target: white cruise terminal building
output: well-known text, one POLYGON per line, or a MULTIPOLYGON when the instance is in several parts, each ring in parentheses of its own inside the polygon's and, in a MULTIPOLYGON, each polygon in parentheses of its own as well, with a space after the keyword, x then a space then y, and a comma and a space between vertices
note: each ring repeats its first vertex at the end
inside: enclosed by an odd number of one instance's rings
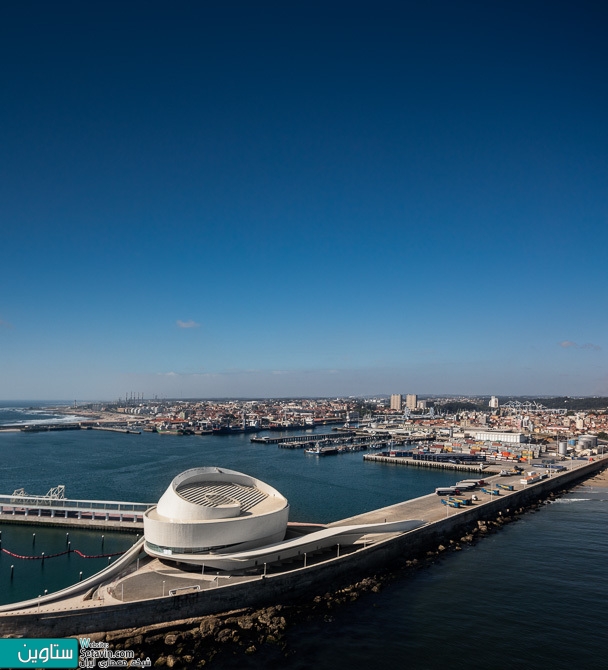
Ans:
POLYGON ((245 474, 223 468, 203 467, 188 470, 175 477, 155 507, 151 508, 144 513, 144 548, 149 555, 161 559, 231 571, 259 566, 316 551, 339 543, 345 545, 353 544, 365 535, 372 534, 409 531, 425 523, 418 520, 324 527, 320 530, 285 540, 288 525, 289 503, 278 491, 261 481, 245 474))
POLYGON ((158 557, 169 557, 186 562, 192 562, 192 555, 221 550, 243 550, 279 542, 285 537, 289 511, 288 501, 276 490, 257 479, 234 471, 221 468, 209 467, 188 470, 174 478, 156 506, 146 512, 144 518, 144 532, 147 552, 158 557))

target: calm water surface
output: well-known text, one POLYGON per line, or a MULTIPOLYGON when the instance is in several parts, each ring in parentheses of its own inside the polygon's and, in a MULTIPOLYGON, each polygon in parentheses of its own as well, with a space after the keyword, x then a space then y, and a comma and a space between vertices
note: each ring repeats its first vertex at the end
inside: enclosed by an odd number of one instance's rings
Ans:
MULTIPOLYGON (((259 478, 277 488, 290 500, 290 520, 327 522, 424 494, 437 485, 453 481, 453 474, 426 470, 417 471, 362 462, 362 452, 322 458, 306 455, 303 451, 253 444, 247 435, 221 436, 175 436, 144 433, 138 435, 89 430, 30 433, 0 431, 0 493, 11 493, 20 487, 30 494, 43 495, 59 484, 65 485, 67 498, 156 502, 175 476, 186 469, 203 466, 220 466, 241 471, 259 478)), ((85 559, 72 555, 41 561, 17 559, 2 552, 0 556, 0 604, 35 597, 46 590, 53 591, 77 581, 82 570, 84 578, 107 565, 107 559, 85 559)), ((64 551, 67 531, 1 524, 3 547, 19 555, 47 555, 64 551)), ((135 539, 133 535, 105 532, 103 549, 101 545, 102 532, 70 530, 71 547, 91 556, 125 550, 135 539)), ((11 423, 15 412, 5 410, 0 419, 8 414, 11 423)), ((28 409, 24 416, 33 416, 28 409)))

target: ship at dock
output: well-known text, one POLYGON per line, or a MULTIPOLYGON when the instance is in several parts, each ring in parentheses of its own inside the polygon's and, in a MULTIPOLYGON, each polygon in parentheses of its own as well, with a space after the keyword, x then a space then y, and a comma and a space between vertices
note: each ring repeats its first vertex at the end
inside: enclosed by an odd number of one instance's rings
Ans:
POLYGON ((311 455, 317 456, 321 456, 336 455, 340 453, 340 448, 337 446, 329 446, 323 447, 318 444, 314 445, 316 446, 306 449, 305 448, 305 453, 311 455))

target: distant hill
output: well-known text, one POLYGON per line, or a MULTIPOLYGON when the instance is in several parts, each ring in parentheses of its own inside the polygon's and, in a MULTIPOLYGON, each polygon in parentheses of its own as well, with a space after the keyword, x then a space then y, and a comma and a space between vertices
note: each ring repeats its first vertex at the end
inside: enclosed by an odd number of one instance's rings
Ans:
MULTIPOLYGON (((531 402, 535 401, 549 409, 566 409, 574 412, 591 410, 608 411, 608 397, 579 397, 557 396, 553 397, 531 396, 498 396, 499 406, 504 406, 508 401, 531 402)), ((471 397, 467 400, 462 399, 445 402, 435 402, 436 406, 449 413, 454 413, 464 411, 489 411, 488 398, 471 397)))
POLYGON ((574 411, 593 410, 608 410, 608 397, 555 397, 543 398, 534 398, 540 403, 550 409, 554 409, 563 408, 574 411))

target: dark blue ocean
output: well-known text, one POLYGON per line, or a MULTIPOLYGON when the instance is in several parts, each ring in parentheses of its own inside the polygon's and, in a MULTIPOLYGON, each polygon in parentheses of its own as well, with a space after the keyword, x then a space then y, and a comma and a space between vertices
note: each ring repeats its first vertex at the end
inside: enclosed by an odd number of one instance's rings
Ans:
MULTIPOLYGON (((564 497, 461 552, 449 554, 430 567, 394 579, 377 594, 368 594, 321 617, 294 625, 288 632, 286 650, 268 646, 252 656, 221 655, 212 662, 212 668, 367 668, 376 664, 425 670, 438 668, 605 668, 605 619, 608 612, 608 535, 608 490, 583 485, 564 497)), ((52 486, 66 485, 66 497, 155 502, 175 475, 190 467, 213 466, 232 468, 262 479, 282 492, 291 502, 291 520, 326 522, 428 493, 436 486, 454 482, 454 474, 363 462, 361 452, 319 459, 299 451, 252 444, 248 436, 173 436, 152 434, 130 435, 97 431, 63 431, 50 433, 0 432, 0 493, 11 493, 22 486, 30 494, 45 494, 52 486)), ((107 565, 107 559, 82 559, 72 555, 44 562, 19 560, 0 553, 0 602, 10 602, 60 588, 107 565)), ((22 554, 61 551, 66 541, 65 530, 37 529, 34 541, 32 528, 0 524, 3 548, 22 554)), ((124 550, 135 538, 126 534, 100 533, 70 531, 71 546, 89 554, 124 550)), ((40 409, 19 410, 0 402, 0 424, 40 420, 40 409)))

